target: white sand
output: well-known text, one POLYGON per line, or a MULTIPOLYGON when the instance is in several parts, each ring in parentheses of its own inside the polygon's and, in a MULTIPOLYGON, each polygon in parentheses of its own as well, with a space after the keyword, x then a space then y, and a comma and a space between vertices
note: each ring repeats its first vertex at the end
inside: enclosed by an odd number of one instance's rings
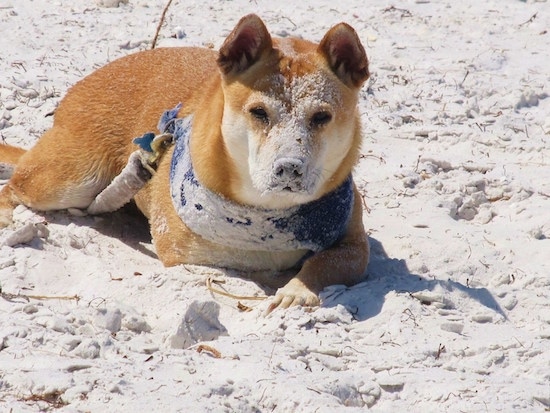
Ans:
MULTIPOLYGON (((18 208, 15 227, 0 232, 2 243, 16 230, 23 245, 3 246, 0 250, 0 412, 33 412, 50 409, 62 412, 234 412, 325 412, 346 411, 421 412, 541 412, 550 410, 550 240, 550 5, 546 2, 508 0, 478 1, 255 1, 243 0, 206 2, 174 0, 160 36, 160 45, 210 45, 217 48, 242 14, 257 12, 273 33, 319 40, 331 25, 344 20, 356 27, 371 60, 372 78, 360 101, 365 133, 363 156, 355 175, 369 209, 363 219, 372 236, 372 258, 366 281, 352 288, 333 286, 323 292, 323 307, 312 312, 297 308, 261 316, 268 303, 242 300, 253 311, 239 312, 236 300, 208 292, 204 282, 209 276, 226 282, 218 287, 245 296, 265 294, 256 284, 203 267, 164 268, 155 257, 146 226, 127 210, 99 218, 71 216, 65 212, 41 214, 18 208), (203 349, 194 343, 207 344, 222 355, 203 349), (47 221, 47 231, 33 223, 47 221)), ((112 59, 149 47, 166 1, 132 0, 118 8, 98 7, 94 0, 0 0, 0 136, 8 143, 30 147, 52 123, 51 113, 67 89, 83 76, 112 59)))

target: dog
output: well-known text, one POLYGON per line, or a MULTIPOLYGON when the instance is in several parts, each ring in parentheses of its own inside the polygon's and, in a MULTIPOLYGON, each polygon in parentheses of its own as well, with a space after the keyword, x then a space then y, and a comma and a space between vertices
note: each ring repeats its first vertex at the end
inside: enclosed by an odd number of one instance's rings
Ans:
POLYGON ((256 15, 243 16, 217 52, 203 48, 161 48, 139 52, 113 61, 74 84, 56 109, 53 124, 29 151, 0 144, 0 162, 13 168, 12 176, 0 192, 0 220, 3 226, 10 225, 14 208, 21 204, 38 211, 77 209, 93 213, 109 212, 132 199, 148 220, 157 255, 164 265, 193 264, 236 269, 259 283, 278 288, 268 310, 298 305, 318 306, 320 291, 331 284, 353 285, 363 279, 369 259, 369 246, 362 220, 362 202, 351 173, 358 159, 362 136, 357 106, 361 87, 369 77, 368 58, 355 30, 344 22, 332 27, 318 44, 296 38, 272 38, 262 20, 256 15), (143 135, 159 126, 160 135, 143 135))

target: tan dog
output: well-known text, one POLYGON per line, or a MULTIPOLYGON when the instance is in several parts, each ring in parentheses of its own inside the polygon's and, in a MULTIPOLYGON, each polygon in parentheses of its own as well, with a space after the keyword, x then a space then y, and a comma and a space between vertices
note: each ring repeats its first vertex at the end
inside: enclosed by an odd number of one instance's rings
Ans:
POLYGON ((4 225, 9 224, 14 206, 22 204, 37 210, 77 208, 99 213, 109 208, 94 208, 99 192, 112 185, 113 179, 129 166, 143 186, 133 199, 149 220, 153 241, 160 260, 167 266, 187 263, 231 268, 250 273, 251 278, 280 288, 270 308, 319 304, 318 293, 329 284, 354 284, 363 277, 369 257, 368 241, 362 223, 361 199, 350 176, 358 157, 361 140, 360 123, 356 108, 360 87, 369 76, 367 56, 354 30, 342 22, 328 31, 319 45, 299 39, 272 39, 262 21, 255 14, 243 17, 217 53, 201 48, 167 48, 141 52, 116 60, 86 77, 71 88, 57 109, 53 127, 28 151, 4 145, 0 146, 0 162, 16 165, 12 177, 0 193, 0 217, 4 225), (148 165, 131 154, 143 153, 132 139, 154 129, 162 112, 183 102, 178 118, 193 114, 175 145, 153 164, 156 171, 148 181, 148 165))

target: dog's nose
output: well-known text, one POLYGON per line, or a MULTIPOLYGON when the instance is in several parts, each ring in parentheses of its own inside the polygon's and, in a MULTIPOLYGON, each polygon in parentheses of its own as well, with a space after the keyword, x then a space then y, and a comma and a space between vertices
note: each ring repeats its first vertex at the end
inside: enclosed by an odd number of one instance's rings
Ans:
POLYGON ((273 173, 278 180, 282 182, 289 182, 301 179, 304 173, 305 165, 303 160, 299 158, 282 158, 275 161, 273 165, 273 173))

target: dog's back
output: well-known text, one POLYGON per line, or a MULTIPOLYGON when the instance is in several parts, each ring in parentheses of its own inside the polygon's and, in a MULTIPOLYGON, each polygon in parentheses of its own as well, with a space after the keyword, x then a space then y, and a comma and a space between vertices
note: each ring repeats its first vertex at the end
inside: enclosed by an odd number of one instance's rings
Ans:
POLYGON ((99 140, 112 140, 111 136, 126 138, 124 142, 148 130, 156 130, 157 121, 162 112, 180 102, 184 102, 183 113, 189 113, 194 104, 193 93, 217 72, 216 53, 202 48, 162 48, 129 55, 103 67, 77 83, 67 94, 55 114, 54 127, 70 125, 72 131, 80 134, 79 141, 85 135, 95 148, 99 140), (93 133, 104 132, 103 136, 91 137, 88 128, 94 128, 93 133), (97 130, 98 125, 103 125, 104 130, 97 130), (102 121, 107 118, 108 123, 102 121))

